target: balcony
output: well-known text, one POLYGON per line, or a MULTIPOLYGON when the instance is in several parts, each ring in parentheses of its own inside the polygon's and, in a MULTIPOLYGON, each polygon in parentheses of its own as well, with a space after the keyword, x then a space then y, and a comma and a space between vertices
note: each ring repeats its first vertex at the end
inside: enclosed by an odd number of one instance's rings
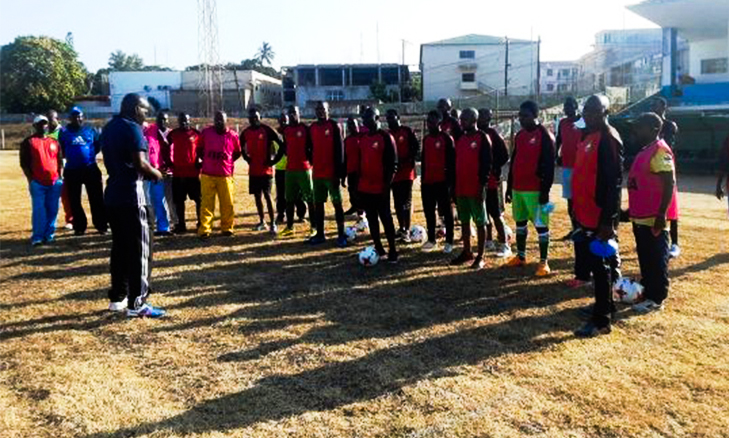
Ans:
POLYGON ((461 90, 478 90, 478 83, 476 82, 461 82, 460 87, 461 90))
POLYGON ((474 59, 461 59, 458 64, 458 68, 461 70, 467 71, 471 71, 475 72, 477 70, 478 66, 474 59))

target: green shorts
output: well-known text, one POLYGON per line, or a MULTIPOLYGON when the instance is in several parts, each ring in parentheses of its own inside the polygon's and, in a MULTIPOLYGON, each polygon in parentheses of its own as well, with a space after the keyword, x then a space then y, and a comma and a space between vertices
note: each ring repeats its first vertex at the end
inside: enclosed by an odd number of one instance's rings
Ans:
POLYGON ((484 201, 476 198, 464 197, 458 197, 456 200, 456 204, 458 216, 461 223, 463 225, 469 224, 472 219, 477 226, 483 226, 487 224, 487 216, 484 201))
POLYGON ((512 191, 512 213, 515 223, 529 221, 538 227, 549 227, 549 222, 550 218, 549 214, 543 214, 539 201, 540 193, 538 192, 526 192, 512 191))
POLYGON ((304 203, 312 202, 313 189, 312 184, 311 171, 307 170, 302 170, 298 171, 294 170, 288 170, 285 174, 285 197, 287 202, 294 202, 300 198, 304 203))
POLYGON ((340 186, 337 181, 328 179, 316 179, 313 181, 314 197, 314 202, 319 203, 327 202, 329 195, 333 204, 342 204, 342 196, 340 186))

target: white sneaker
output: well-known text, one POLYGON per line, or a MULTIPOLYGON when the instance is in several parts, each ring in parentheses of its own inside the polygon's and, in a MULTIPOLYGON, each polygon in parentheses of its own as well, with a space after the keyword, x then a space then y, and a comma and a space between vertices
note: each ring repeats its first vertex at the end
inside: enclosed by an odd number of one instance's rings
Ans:
POLYGON ((113 312, 121 312, 127 309, 128 307, 128 301, 126 297, 122 301, 118 302, 110 302, 109 306, 109 310, 113 312))
POLYGON ((254 227, 254 231, 266 231, 267 229, 265 223, 261 222, 259 224, 254 227))
POLYGON ((73 225, 71 223, 67 223, 64 227, 65 230, 73 230, 73 225))
POLYGON ((495 251, 497 248, 495 242, 491 240, 485 242, 485 250, 488 251, 495 251))
POLYGON ((670 249, 669 252, 669 256, 671 259, 679 257, 681 253, 681 249, 680 248, 677 244, 673 244, 670 249))
POLYGON ((496 254, 497 257, 502 258, 512 257, 512 253, 511 246, 508 244, 503 244, 496 254))
POLYGON ((274 235, 275 237, 278 233, 278 227, 276 223, 272 223, 269 230, 270 234, 274 235))
POLYGON ((633 311, 642 314, 646 314, 662 310, 663 306, 664 305, 656 303, 648 298, 647 300, 641 302, 632 306, 633 311))
POLYGON ((428 241, 422 246, 422 250, 425 252, 430 252, 435 250, 436 248, 437 250, 437 243, 428 241))
POLYGON ((443 252, 446 254, 451 254, 453 251, 453 245, 448 243, 447 242, 444 246, 443 252))

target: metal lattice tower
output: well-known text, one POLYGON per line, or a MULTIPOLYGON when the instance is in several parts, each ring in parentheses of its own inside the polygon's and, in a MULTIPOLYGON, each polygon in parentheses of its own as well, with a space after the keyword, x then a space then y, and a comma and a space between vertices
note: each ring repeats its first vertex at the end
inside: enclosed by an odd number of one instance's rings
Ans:
POLYGON ((198 106, 203 117, 212 117, 215 111, 223 109, 223 91, 222 68, 220 64, 218 46, 218 32, 216 0, 197 0, 198 14, 198 55, 200 68, 198 84, 199 96, 198 106))

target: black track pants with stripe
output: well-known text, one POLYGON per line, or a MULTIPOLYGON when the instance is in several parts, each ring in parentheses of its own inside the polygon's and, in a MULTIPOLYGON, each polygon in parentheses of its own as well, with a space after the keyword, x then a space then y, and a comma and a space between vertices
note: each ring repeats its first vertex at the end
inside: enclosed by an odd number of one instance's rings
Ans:
POLYGON ((110 262, 111 280, 112 285, 109 294, 110 301, 115 302, 122 301, 126 296, 130 308, 140 308, 149 294, 152 258, 152 235, 150 231, 152 227, 152 217, 148 206, 135 206, 108 206, 107 210, 112 234, 112 246, 110 262))

